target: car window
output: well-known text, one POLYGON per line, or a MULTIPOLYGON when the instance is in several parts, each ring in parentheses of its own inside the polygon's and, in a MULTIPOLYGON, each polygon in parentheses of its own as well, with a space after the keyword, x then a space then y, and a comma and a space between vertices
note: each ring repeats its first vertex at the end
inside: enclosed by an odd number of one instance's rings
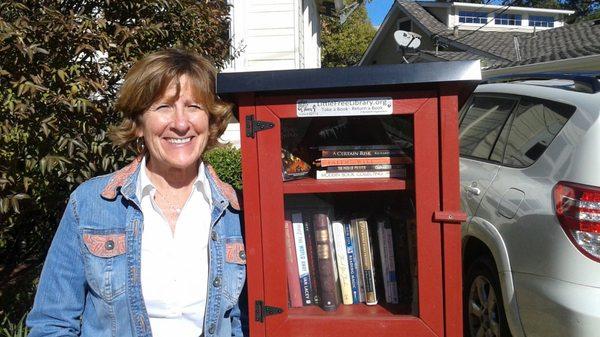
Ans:
POLYGON ((505 124, 505 126, 502 130, 498 138, 490 156, 490 160, 498 162, 502 162, 510 129, 510 125, 511 125, 514 118, 514 113, 509 115, 510 116, 505 124))
POLYGON ((460 124, 460 130, 459 134, 460 142, 460 154, 464 156, 474 157, 482 159, 489 159, 491 151, 510 113, 515 105, 516 100, 510 98, 490 96, 475 95, 469 104, 460 124))
POLYGON ((503 163, 508 166, 517 167, 525 167, 530 165, 538 159, 542 154, 575 111, 575 107, 566 104, 534 98, 522 97, 515 112, 515 116, 511 126, 507 142, 503 163))

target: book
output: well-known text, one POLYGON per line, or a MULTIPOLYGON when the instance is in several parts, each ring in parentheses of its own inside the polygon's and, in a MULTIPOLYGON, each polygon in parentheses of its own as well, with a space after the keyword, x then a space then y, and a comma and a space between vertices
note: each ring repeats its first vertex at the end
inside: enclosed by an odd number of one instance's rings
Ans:
POLYGON ((321 146, 317 147, 318 150, 323 151, 327 150, 330 151, 348 151, 371 150, 399 150, 401 149, 400 145, 388 144, 379 144, 375 145, 329 145, 321 146))
POLYGON ((306 242, 304 232, 304 224, 301 212, 295 212, 291 214, 294 238, 298 268, 299 282, 300 283, 303 305, 313 305, 311 278, 308 262, 308 256, 306 248, 306 242))
POLYGON ((366 157, 336 158, 320 158, 315 161, 316 166, 325 167, 333 166, 364 165, 370 165, 393 164, 408 164, 412 163, 412 159, 407 156, 392 157, 388 156, 382 157, 366 157))
POLYGON ((374 265, 372 248, 371 245, 367 219, 365 218, 355 219, 358 224, 358 232, 360 248, 361 252, 362 270, 364 276, 365 298, 366 305, 375 305, 378 303, 375 285, 374 265))
POLYGON ((377 232, 379 251, 381 271, 386 302, 386 303, 395 304, 399 303, 397 277, 395 263, 393 243, 392 230, 390 222, 383 219, 377 221, 377 232))
POLYGON ((348 305, 353 304, 353 296, 349 270, 349 266, 344 229, 344 225, 341 220, 336 220, 331 223, 332 228, 336 259, 343 304, 348 305))
POLYGON ((354 246, 352 242, 352 236, 351 227, 350 223, 347 221, 343 223, 344 228, 344 232, 346 247, 346 251, 348 263, 351 286, 352 293, 353 303, 360 303, 359 295, 359 291, 360 285, 359 285, 357 268, 356 261, 357 256, 355 252, 354 246))
POLYGON ((284 223, 286 250, 286 264, 288 285, 289 301, 289 307, 303 307, 303 302, 301 292, 300 282, 296 252, 292 222, 290 220, 286 219, 284 223))
POLYGON ((337 166, 330 166, 326 167, 326 172, 335 172, 368 171, 383 171, 399 169, 405 169, 405 165, 399 165, 381 164, 379 165, 359 165, 337 166))
POLYGON ((316 243, 314 237, 314 228, 311 222, 311 212, 305 209, 304 213, 304 231, 306 243, 307 256, 309 269, 311 277, 311 297, 313 301, 313 304, 317 305, 320 303, 319 286, 319 276, 317 270, 317 258, 316 243))
POLYGON ((355 179, 378 178, 406 178, 406 172, 403 168, 398 170, 378 171, 368 171, 338 172, 332 172, 324 170, 316 170, 316 179, 355 179))
POLYGON ((358 227, 358 223, 356 219, 352 219, 350 223, 351 223, 351 227, 352 245, 355 255, 355 259, 354 260, 355 264, 355 268, 357 272, 358 290, 358 295, 359 299, 358 303, 364 303, 366 300, 365 289, 365 285, 362 261, 361 254, 361 249, 359 241, 358 227))
POLYGON ((403 150, 397 149, 383 149, 379 150, 321 150, 321 156, 325 158, 337 158, 360 157, 375 157, 396 156, 400 156, 405 154, 403 150))
POLYGON ((320 306, 323 310, 330 311, 334 310, 340 305, 339 282, 334 254, 334 250, 328 214, 324 211, 313 213, 313 222, 315 233, 315 237, 318 261, 317 260, 319 282, 320 306))

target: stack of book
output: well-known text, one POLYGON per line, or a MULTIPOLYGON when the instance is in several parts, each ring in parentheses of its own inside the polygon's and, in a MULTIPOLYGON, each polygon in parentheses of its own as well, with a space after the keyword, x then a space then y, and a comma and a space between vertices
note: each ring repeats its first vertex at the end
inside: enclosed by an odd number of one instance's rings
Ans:
POLYGON ((318 168, 316 172, 316 179, 345 179, 368 178, 406 178, 406 164, 412 163, 411 158, 405 155, 401 148, 396 145, 353 145, 351 146, 322 146, 317 148, 321 153, 321 157, 316 160, 315 164, 318 168))
POLYGON ((374 306, 380 299, 389 304, 399 304, 402 300, 400 294, 408 292, 403 287, 411 287, 411 284, 399 284, 398 280, 406 280, 411 271, 398 262, 409 253, 398 248, 407 248, 407 243, 396 244, 389 219, 376 220, 369 224, 369 220, 364 217, 331 220, 332 209, 299 209, 287 211, 285 221, 287 270, 290 307, 298 307, 316 305, 327 311, 335 310, 340 304, 349 305, 363 303, 374 306))

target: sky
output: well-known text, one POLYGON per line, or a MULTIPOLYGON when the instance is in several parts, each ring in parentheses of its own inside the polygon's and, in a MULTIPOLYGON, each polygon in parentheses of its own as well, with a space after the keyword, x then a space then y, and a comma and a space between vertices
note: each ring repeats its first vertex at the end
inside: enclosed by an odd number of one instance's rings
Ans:
POLYGON ((367 2, 366 7, 367 5, 367 11, 370 19, 373 26, 378 27, 382 22, 389 10, 394 1, 395 0, 372 0, 371 2, 367 2))

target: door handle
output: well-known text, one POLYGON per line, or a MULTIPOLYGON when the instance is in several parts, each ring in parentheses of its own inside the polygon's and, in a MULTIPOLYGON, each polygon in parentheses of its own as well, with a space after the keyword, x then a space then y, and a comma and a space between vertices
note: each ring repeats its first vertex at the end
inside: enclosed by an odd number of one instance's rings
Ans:
POLYGON ((480 195, 481 191, 476 185, 473 185, 465 187, 466 191, 469 192, 469 193, 477 196, 480 195))

